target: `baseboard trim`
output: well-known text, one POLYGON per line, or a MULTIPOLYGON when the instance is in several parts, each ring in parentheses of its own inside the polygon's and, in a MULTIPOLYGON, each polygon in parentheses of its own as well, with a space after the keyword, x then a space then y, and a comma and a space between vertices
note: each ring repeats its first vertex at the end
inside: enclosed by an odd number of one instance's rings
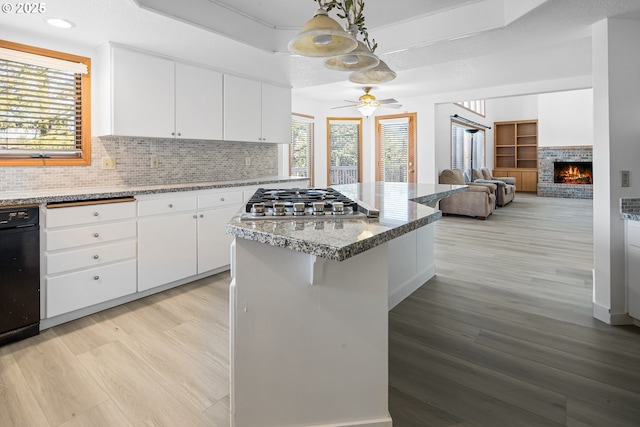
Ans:
POLYGON ((365 420, 353 421, 346 423, 314 425, 308 427, 392 427, 392 420, 390 416, 389 417, 383 418, 365 420))
POLYGON ((424 269, 398 287, 389 295, 388 308, 390 310, 414 292, 425 283, 435 276, 435 264, 433 264, 424 269))
POLYGON ((593 315, 596 319, 608 324, 613 325, 634 325, 634 319, 625 313, 611 313, 609 308, 603 306, 593 302, 593 315))

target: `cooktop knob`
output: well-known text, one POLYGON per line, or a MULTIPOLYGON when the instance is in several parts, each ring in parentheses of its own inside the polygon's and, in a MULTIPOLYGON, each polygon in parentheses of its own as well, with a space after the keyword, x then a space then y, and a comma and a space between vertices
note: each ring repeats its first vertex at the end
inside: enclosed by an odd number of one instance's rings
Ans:
POLYGON ((285 205, 286 204, 277 202, 278 203, 273 203, 273 215, 276 216, 284 216, 285 214, 285 205))
POLYGON ((335 215, 343 215, 344 213, 344 203, 342 202, 334 202, 332 205, 332 214, 335 215))
POLYGON ((301 202, 296 202, 294 203, 293 204, 293 215, 296 216, 305 215, 305 204, 301 202))
POLYGON ((312 214, 315 215, 323 215, 325 214, 324 209, 324 202, 313 202, 312 205, 312 214))
POLYGON ((265 207, 264 203, 253 203, 252 207, 251 208, 251 214, 254 216, 264 216, 265 214, 265 207))

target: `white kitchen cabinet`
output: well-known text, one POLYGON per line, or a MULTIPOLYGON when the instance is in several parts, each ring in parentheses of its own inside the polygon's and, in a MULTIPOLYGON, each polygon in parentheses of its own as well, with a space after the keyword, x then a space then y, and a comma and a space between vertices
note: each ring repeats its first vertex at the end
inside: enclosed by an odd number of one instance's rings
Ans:
POLYGON ((226 234, 226 223, 240 208, 243 202, 242 190, 222 190, 209 192, 190 192, 160 197, 141 198, 138 205, 138 234, 139 238, 138 251, 138 292, 224 267, 229 265, 229 247, 233 237, 226 234))
POLYGON ((274 143, 290 143, 291 137, 291 93, 290 89, 231 75, 224 75, 224 139, 231 141, 265 142, 274 143))
POLYGON ((44 234, 45 262, 45 317, 50 318, 135 293, 136 289, 136 202, 132 200, 127 202, 50 208, 45 211, 45 230, 44 234))
POLYGON ((637 221, 627 220, 627 245, 626 258, 627 280, 627 302, 629 315, 636 319, 640 319, 640 222, 637 221))
POLYGON ((223 94, 222 73, 176 62, 175 95, 176 99, 175 126, 177 138, 213 140, 222 140, 223 134, 222 126, 223 108, 222 98, 223 94))
POLYGON ((175 131, 175 96, 174 85, 175 65, 173 61, 163 58, 118 48, 112 48, 112 99, 111 110, 112 114, 111 133, 115 135, 170 138, 175 131))
POLYGON ((178 214, 162 215, 139 219, 138 226, 139 243, 138 248, 138 292, 195 275, 197 271, 196 225, 195 212, 187 212, 178 214))
POLYGON ((222 74, 216 71, 177 62, 161 57, 114 47, 112 51, 112 96, 110 110, 112 115, 111 134, 118 135, 147 137, 222 140, 222 74))

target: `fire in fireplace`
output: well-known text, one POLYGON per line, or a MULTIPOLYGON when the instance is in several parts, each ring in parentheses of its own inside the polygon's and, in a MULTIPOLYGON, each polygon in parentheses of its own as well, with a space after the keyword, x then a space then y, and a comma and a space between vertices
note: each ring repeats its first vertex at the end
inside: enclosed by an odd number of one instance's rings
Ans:
POLYGON ((592 162, 554 162, 554 183, 573 184, 593 184, 592 167, 592 162))

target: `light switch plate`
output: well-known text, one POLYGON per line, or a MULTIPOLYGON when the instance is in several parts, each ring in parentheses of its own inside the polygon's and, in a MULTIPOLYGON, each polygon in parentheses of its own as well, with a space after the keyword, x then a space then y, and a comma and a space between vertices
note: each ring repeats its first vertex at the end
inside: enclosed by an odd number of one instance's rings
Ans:
POLYGON ((158 158, 158 157, 154 155, 153 154, 150 158, 150 167, 153 168, 158 168, 158 163, 159 165, 158 158))
POLYGON ((620 171, 621 179, 621 187, 630 187, 630 172, 628 171, 620 171))

